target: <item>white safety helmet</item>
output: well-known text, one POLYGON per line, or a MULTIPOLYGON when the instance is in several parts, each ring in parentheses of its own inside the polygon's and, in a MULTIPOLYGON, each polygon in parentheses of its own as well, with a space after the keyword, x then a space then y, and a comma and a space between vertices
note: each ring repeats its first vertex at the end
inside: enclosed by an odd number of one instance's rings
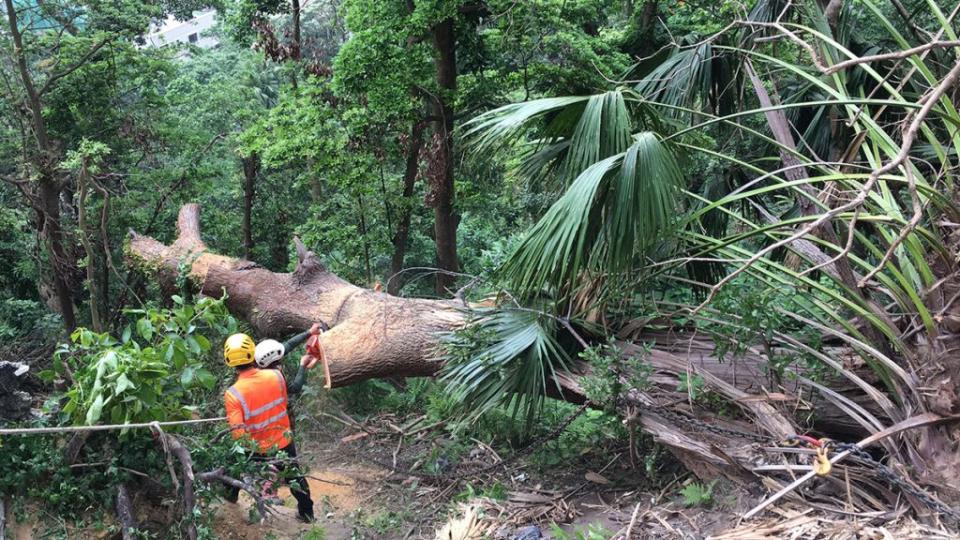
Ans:
POLYGON ((282 358, 285 352, 284 346, 278 341, 271 339, 267 339, 257 344, 255 350, 255 360, 257 365, 264 369, 282 358))

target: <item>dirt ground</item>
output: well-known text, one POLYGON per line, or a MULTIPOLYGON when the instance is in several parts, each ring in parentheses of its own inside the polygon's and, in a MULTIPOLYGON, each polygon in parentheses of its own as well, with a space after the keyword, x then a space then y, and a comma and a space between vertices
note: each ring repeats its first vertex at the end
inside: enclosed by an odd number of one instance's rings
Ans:
MULTIPOLYGON (((630 467, 623 450, 595 449, 574 461, 542 471, 524 459, 480 477, 433 484, 402 473, 391 474, 390 466, 396 458, 398 471, 423 461, 437 445, 437 434, 422 433, 420 437, 403 441, 381 425, 367 425, 372 435, 348 426, 327 423, 323 429, 301 429, 300 457, 309 468, 308 477, 319 521, 313 526, 297 522, 294 502, 287 489, 280 490, 286 504, 265 522, 249 522, 253 500, 243 496, 237 506, 225 503, 216 506, 215 532, 219 538, 244 540, 263 539, 415 539, 427 538, 531 540, 538 538, 563 538, 590 540, 624 534, 634 516, 633 538, 704 538, 712 532, 732 526, 735 507, 746 503, 746 499, 723 494, 720 487, 713 508, 686 509, 676 493, 684 479, 679 477, 664 488, 653 489, 642 471, 630 467), (482 526, 471 534, 449 530, 451 523, 475 513, 482 526), (552 532, 554 524, 567 534, 558 536, 552 532)), ((496 451, 480 443, 466 458, 476 462, 459 464, 470 468, 499 460, 496 451)))
POLYGON ((316 507, 318 522, 314 524, 305 524, 298 520, 294 500, 287 487, 280 488, 278 495, 285 503, 281 506, 271 506, 276 513, 265 520, 251 521, 251 510, 255 510, 255 503, 249 495, 242 493, 237 504, 222 503, 215 506, 214 532, 221 540, 258 540, 272 536, 278 540, 300 538, 307 535, 313 530, 323 530, 327 539, 351 538, 350 514, 360 506, 362 485, 375 480, 374 471, 335 469, 321 469, 312 467, 307 479, 316 507))

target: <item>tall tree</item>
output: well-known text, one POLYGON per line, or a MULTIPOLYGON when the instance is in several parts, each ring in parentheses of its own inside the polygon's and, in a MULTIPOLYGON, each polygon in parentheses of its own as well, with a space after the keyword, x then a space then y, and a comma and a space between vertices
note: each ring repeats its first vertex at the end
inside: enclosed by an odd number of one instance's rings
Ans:
MULTIPOLYGON (((64 176, 58 165, 62 155, 62 148, 50 135, 44 115, 44 99, 62 79, 96 58, 99 51, 110 41, 109 37, 96 37, 80 57, 39 80, 31 66, 33 60, 27 56, 36 51, 38 43, 26 41, 19 15, 22 11, 10 0, 4 0, 5 14, 9 39, 5 44, 6 52, 15 65, 15 76, 18 86, 9 85, 6 98, 11 101, 21 133, 23 162, 19 178, 4 178, 16 185, 29 201, 36 213, 36 228, 46 247, 57 308, 68 331, 76 326, 74 307, 74 295, 70 285, 70 274, 76 270, 76 259, 68 247, 61 221, 60 197, 66 186, 64 176)), ((63 37, 54 44, 54 50, 59 50, 67 38, 63 37)), ((52 59, 56 67, 60 62, 59 56, 52 59)))
POLYGON ((455 210, 456 192, 454 178, 454 110, 453 101, 456 96, 457 84, 456 39, 454 20, 448 17, 438 22, 432 30, 434 46, 436 50, 435 64, 438 92, 432 97, 436 139, 432 183, 431 203, 434 209, 434 232, 436 244, 437 264, 440 270, 436 280, 436 293, 445 294, 455 281, 455 276, 449 272, 456 272, 460 269, 457 257, 457 230, 459 219, 455 210))

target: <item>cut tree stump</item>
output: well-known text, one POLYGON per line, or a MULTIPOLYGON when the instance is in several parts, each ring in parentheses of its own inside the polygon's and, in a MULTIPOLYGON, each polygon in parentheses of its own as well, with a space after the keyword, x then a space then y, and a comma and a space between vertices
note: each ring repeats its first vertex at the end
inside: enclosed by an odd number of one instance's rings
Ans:
MULTIPOLYGON (((198 204, 187 204, 180 209, 177 240, 169 246, 131 231, 128 256, 132 265, 155 276, 165 289, 174 292, 181 263, 189 265, 189 278, 199 293, 216 298, 227 292, 227 306, 234 314, 248 321, 261 337, 279 337, 302 331, 320 319, 333 327, 321 337, 329 363, 333 387, 343 387, 373 378, 435 376, 443 365, 438 345, 445 335, 467 323, 468 308, 456 301, 403 298, 354 286, 327 270, 317 256, 296 239, 298 265, 293 273, 274 273, 249 261, 213 254, 201 240, 198 204)), ((723 427, 765 435, 771 442, 799 430, 793 417, 798 403, 810 403, 817 409, 813 422, 826 432, 859 433, 867 430, 830 403, 808 392, 799 400, 800 389, 794 381, 786 391, 771 387, 762 355, 750 354, 725 363, 712 356, 712 344, 707 340, 653 334, 655 346, 646 359, 654 368, 651 390, 630 392, 635 404, 680 404, 673 409, 696 420, 683 427, 641 405, 639 424, 699 475, 708 479, 721 474, 740 481, 754 478, 748 467, 756 458, 756 445, 736 436, 719 434, 723 427), (676 391, 680 375, 700 374, 707 388, 734 402, 752 422, 733 420, 691 409, 676 391), (721 428, 712 432, 690 427, 698 422, 721 428)), ((587 400, 580 384, 582 374, 559 375, 557 387, 547 389, 554 396, 577 404, 587 400)), ((627 342, 624 354, 638 354, 638 348, 627 342)), ((869 406, 853 389, 848 397, 869 406)))

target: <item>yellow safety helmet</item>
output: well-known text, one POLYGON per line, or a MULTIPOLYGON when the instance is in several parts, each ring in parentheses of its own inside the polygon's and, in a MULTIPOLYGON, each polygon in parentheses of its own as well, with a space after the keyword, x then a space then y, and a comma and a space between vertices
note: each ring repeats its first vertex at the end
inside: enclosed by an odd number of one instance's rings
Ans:
POLYGON ((255 344, 252 338, 246 334, 238 333, 228 337, 224 345, 224 356, 227 366, 234 367, 253 363, 255 359, 255 344))

